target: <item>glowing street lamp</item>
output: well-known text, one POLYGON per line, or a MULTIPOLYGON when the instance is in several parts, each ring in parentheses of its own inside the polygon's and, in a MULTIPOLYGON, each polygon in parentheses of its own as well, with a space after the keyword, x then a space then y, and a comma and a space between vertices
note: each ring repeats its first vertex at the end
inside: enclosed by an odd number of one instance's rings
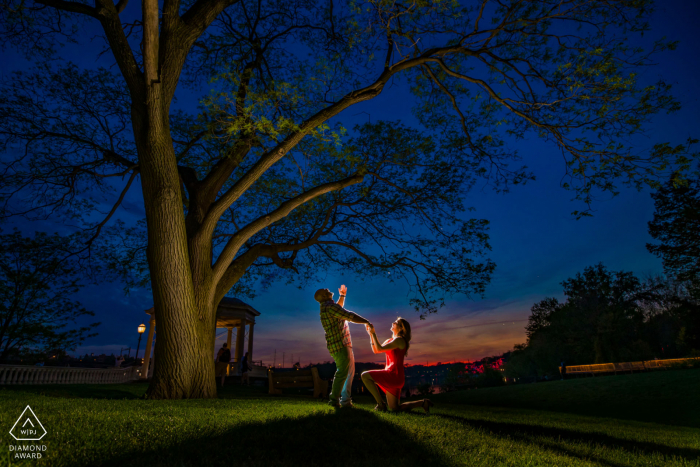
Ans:
POLYGON ((141 340, 142 336, 146 329, 146 328, 145 324, 142 324, 138 326, 137 330, 139 334, 139 340, 137 346, 136 354, 135 358, 138 358, 138 354, 141 340))

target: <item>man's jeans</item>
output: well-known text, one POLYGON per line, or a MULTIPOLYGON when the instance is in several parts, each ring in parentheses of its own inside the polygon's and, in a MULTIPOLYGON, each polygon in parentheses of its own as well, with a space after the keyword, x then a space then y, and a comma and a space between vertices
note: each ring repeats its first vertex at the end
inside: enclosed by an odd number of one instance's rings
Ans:
POLYGON ((333 380, 332 389, 329 397, 331 401, 337 400, 340 395, 340 403, 345 404, 351 401, 351 390, 355 369, 354 355, 351 347, 344 347, 344 349, 331 355, 335 362, 337 369, 333 380))

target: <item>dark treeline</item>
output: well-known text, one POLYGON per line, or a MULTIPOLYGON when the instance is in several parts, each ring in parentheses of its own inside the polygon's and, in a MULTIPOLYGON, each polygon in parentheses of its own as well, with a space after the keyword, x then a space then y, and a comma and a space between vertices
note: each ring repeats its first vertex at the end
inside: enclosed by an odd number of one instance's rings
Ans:
POLYGON ((505 384, 504 375, 504 363, 508 361, 512 352, 507 352, 498 356, 486 357, 478 361, 472 362, 457 362, 450 365, 443 383, 446 390, 465 389, 492 387, 500 386, 505 384))
POLYGON ((526 329, 528 343, 516 346, 505 367, 507 377, 537 379, 558 375, 561 362, 570 365, 684 357, 697 354, 700 349, 700 291, 690 282, 679 282, 659 277, 641 280, 630 272, 610 271, 602 264, 597 264, 562 282, 565 298, 563 303, 554 298, 547 298, 533 305, 526 329))
POLYGON ((632 272, 610 271, 602 264, 595 265, 562 282, 565 300, 562 304, 555 298, 547 298, 533 305, 526 329, 527 343, 516 345, 505 367, 506 376, 531 380, 547 378, 558 375, 561 362, 569 365, 632 361, 700 356, 700 178, 695 178, 681 184, 669 181, 652 194, 655 206, 654 219, 648 223, 650 236, 658 243, 647 245, 648 251, 662 259, 665 277, 651 277, 641 281, 632 272))
POLYGON ((79 235, 60 236, 37 232, 31 236, 25 236, 17 229, 5 234, 0 228, 0 363, 16 363, 57 362, 60 355, 65 356, 67 350, 73 350, 87 339, 97 336, 94 330, 100 323, 86 323, 94 314, 75 299, 76 294, 89 282, 87 270, 95 270, 84 257, 70 253, 77 250, 82 241, 79 235))

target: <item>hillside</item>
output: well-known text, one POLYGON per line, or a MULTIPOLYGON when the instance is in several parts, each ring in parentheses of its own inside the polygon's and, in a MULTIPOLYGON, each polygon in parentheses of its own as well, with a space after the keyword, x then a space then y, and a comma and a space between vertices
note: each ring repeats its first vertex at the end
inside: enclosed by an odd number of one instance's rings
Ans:
POLYGON ((460 391, 434 396, 435 400, 443 403, 542 410, 624 419, 683 426, 700 427, 700 369, 687 370, 672 370, 643 373, 570 379, 559 381, 460 391))

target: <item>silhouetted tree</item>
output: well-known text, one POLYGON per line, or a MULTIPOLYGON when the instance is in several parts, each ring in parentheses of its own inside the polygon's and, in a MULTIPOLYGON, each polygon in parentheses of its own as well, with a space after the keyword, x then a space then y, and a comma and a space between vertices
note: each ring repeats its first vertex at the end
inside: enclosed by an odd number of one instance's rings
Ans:
POLYGON ((610 272, 600 263, 592 267, 585 268, 584 272, 562 282, 567 300, 557 324, 570 355, 568 360, 571 364, 589 362, 598 363, 624 361, 649 355, 640 355, 635 351, 643 319, 643 315, 637 303, 640 286, 639 280, 630 272, 610 272))
POLYGON ((65 328, 85 316, 94 316, 93 312, 87 310, 78 302, 71 298, 81 287, 84 272, 71 253, 73 238, 37 232, 33 238, 23 236, 16 230, 12 233, 0 235, 0 363, 21 350, 23 354, 57 354, 56 350, 73 349, 86 338, 96 336, 90 333, 100 322, 73 329, 65 328))
POLYGON ((642 292, 640 296, 640 303, 645 316, 645 340, 649 345, 655 356, 662 358, 678 358, 687 356, 700 351, 700 299, 697 294, 696 285, 688 281, 680 282, 670 279, 657 276, 648 278, 642 285, 642 292))
POLYGON ((651 63, 650 56, 675 45, 661 41, 645 52, 629 42, 646 30, 652 2, 641 0, 527 0, 401 3, 378 1, 338 3, 333 2, 254 0, 142 0, 140 16, 125 0, 88 3, 66 0, 1 0, 0 38, 31 56, 51 57, 63 40, 84 43, 94 35, 82 23, 98 24, 117 71, 85 69, 53 60, 30 71, 12 74, 3 88, 0 109, 0 143, 10 156, 2 181, 6 215, 43 216, 56 213, 82 215, 96 238, 138 178, 143 195, 145 216, 143 237, 122 232, 136 252, 145 252, 159 330, 154 377, 147 393, 150 398, 216 397, 212 361, 216 304, 227 294, 251 291, 252 280, 311 279, 317 271, 333 266, 358 272, 405 278, 413 288, 413 303, 424 312, 436 311, 446 293, 481 293, 495 265, 481 256, 488 249, 486 221, 464 218, 463 198, 477 175, 502 190, 535 177, 524 167, 512 166, 519 157, 506 141, 534 135, 552 143, 566 159, 567 187, 586 204, 597 190, 617 193, 616 180, 638 187, 655 183, 666 167, 688 168, 687 148, 660 143, 641 156, 627 144, 654 113, 678 109, 665 82, 640 87, 636 79, 638 68, 651 63), (368 124, 349 132, 338 121, 345 109, 378 96, 392 80, 408 84, 416 100, 416 114, 431 136, 397 124, 368 124), (197 114, 171 109, 178 88, 197 94, 206 89, 197 114), (127 178, 99 222, 91 214, 103 204, 115 177, 127 178), (20 209, 15 199, 30 202, 20 209))
POLYGON ((609 271, 601 262, 562 282, 566 302, 560 303, 555 299, 546 299, 532 306, 533 313, 528 322, 528 343, 515 348, 505 367, 507 376, 536 378, 557 376, 561 361, 565 361, 567 365, 629 361, 652 358, 662 353, 658 347, 655 353, 651 345, 650 328, 653 324, 649 310, 652 303, 659 303, 660 296, 646 284, 642 284, 631 272, 609 271))
POLYGON ((480 388, 501 386, 505 385, 504 377, 504 373, 497 369, 495 369, 488 365, 484 365, 483 370, 475 379, 474 386, 480 388))
MULTIPOLYGON (((533 349, 526 344, 516 344, 507 363, 504 366, 504 375, 509 378, 513 378, 518 382, 532 382, 536 381, 539 375, 539 365, 534 361, 533 349)), ((546 365, 550 362, 545 362, 546 365)))
POLYGON ((531 313, 526 326, 526 334, 529 340, 535 332, 536 333, 542 330, 551 324, 551 320, 552 314, 561 308, 561 305, 556 298, 546 298, 543 300, 535 304, 531 307, 531 313))
POLYGON ((694 179, 683 185, 678 185, 671 180, 652 194, 655 206, 654 219, 648 223, 650 236, 659 242, 655 244, 648 243, 647 248, 650 252, 662 259, 665 272, 670 277, 674 277, 678 282, 691 281, 700 286, 700 181, 694 179))
POLYGON ((427 396, 434 393, 434 388, 431 383, 427 382, 425 383, 421 383, 416 386, 416 388, 419 394, 423 396, 427 396))
POLYGON ((450 365, 447 369, 447 373, 445 377, 444 386, 449 390, 454 390, 459 386, 466 385, 466 367, 465 363, 461 362, 455 362, 450 365))

